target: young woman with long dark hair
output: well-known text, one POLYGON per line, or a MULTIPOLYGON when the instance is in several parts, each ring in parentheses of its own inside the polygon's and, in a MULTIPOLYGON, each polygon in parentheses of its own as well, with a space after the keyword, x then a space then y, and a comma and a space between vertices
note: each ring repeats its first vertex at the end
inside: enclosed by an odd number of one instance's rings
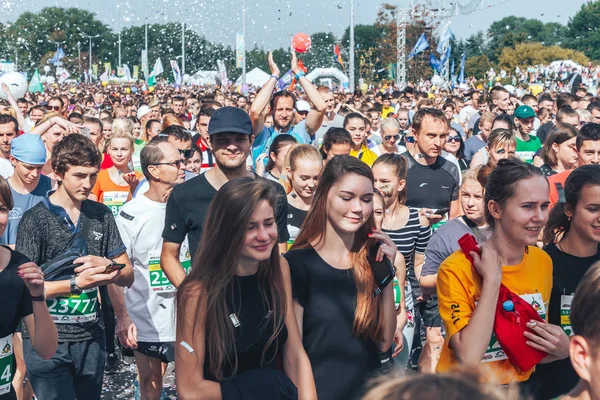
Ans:
POLYGON ((288 253, 284 256, 290 266, 294 295, 294 306, 304 345, 311 363, 319 399, 342 400, 360 398, 366 380, 381 369, 379 351, 388 351, 391 346, 396 324, 396 312, 392 285, 388 285, 379 296, 374 296, 376 285, 373 273, 367 259, 367 254, 377 242, 381 243, 376 258, 381 261, 385 256, 394 265, 397 250, 390 237, 375 228, 373 213, 374 179, 370 168, 363 162, 351 156, 337 156, 328 162, 321 176, 312 204, 299 235, 288 253))
MULTIPOLYGON (((564 190, 565 202, 554 205, 544 231, 544 249, 550 256, 553 262, 553 285, 549 309, 549 323, 561 326, 567 335, 573 335, 569 315, 571 302, 575 291, 582 278, 591 266, 600 259, 600 165, 587 165, 575 169, 566 180, 564 190)), ((575 387, 578 381, 578 377, 568 358, 537 367, 534 379, 540 381, 539 389, 542 399, 554 398, 566 393, 575 387)))
MULTIPOLYGON (((475 252, 469 253, 474 260, 472 265, 461 250, 455 252, 442 263, 438 272, 437 290, 440 313, 446 330, 446 338, 437 369, 441 372, 447 371, 457 364, 469 367, 479 367, 488 380, 500 385, 528 380, 534 369, 523 371, 513 365, 503 352, 498 351, 493 329, 501 283, 531 304, 535 304, 538 312, 542 318, 546 317, 552 286, 552 261, 548 255, 536 246, 537 239, 548 219, 549 191, 548 183, 537 167, 515 159, 501 160, 489 176, 485 190, 485 215, 492 232, 490 239, 480 245, 481 257, 475 252)), ((568 338, 558 326, 542 322, 530 322, 526 323, 529 330, 524 333, 527 345, 548 354, 540 363, 548 363, 568 356, 568 338)))
POLYGON ((213 234, 203 235, 191 272, 178 288, 177 299, 176 362, 177 366, 176 381, 179 398, 227 399, 233 386, 249 395, 248 390, 258 390, 257 397, 269 398, 282 386, 288 390, 297 388, 299 399, 312 399, 316 397, 310 364, 302 345, 293 311, 288 263, 280 263, 277 247, 277 226, 273 210, 277 197, 275 187, 261 179, 239 178, 226 183, 217 193, 208 210, 204 228, 213 234), (281 364, 289 380, 280 370, 281 364))

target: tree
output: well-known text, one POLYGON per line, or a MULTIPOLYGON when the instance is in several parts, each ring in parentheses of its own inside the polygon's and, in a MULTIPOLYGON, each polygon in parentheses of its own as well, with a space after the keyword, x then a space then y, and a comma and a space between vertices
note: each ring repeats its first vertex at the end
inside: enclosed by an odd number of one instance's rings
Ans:
MULTIPOLYGON (((465 76, 473 76, 479 79, 485 78, 487 73, 493 65, 489 59, 486 55, 483 54, 478 56, 472 57, 467 59, 465 63, 465 76)), ((459 76, 459 71, 460 61, 456 68, 456 75, 459 76)))
POLYGON ((545 46, 540 43, 521 43, 514 48, 506 48, 502 51, 499 62, 501 67, 511 71, 518 67, 526 67, 530 65, 544 64, 548 64, 554 61, 559 60, 570 59, 581 64, 586 64, 590 61, 583 53, 575 50, 562 48, 558 46, 545 46))
POLYGON ((77 59, 77 42, 82 43, 82 49, 87 48, 85 35, 101 35, 93 41, 93 54, 95 62, 111 61, 117 39, 109 27, 96 19, 93 13, 77 8, 46 7, 37 13, 25 12, 17 20, 6 29, 7 41, 11 43, 19 43, 20 50, 19 54, 20 64, 28 68, 43 67, 42 62, 51 57, 56 52, 57 46, 56 42, 66 42, 58 45, 64 49, 66 57, 62 61, 68 66, 73 66, 77 59))
POLYGON ((330 32, 318 32, 311 35, 311 44, 312 42, 311 50, 305 54, 299 56, 309 71, 318 68, 323 68, 335 66, 338 66, 334 59, 334 47, 337 41, 335 36, 330 32))
POLYGON ((568 24, 569 34, 568 47, 584 52, 588 57, 594 60, 600 60, 600 31, 598 31, 598 22, 600 19, 600 2, 596 1, 583 4, 578 12, 570 19, 568 24))

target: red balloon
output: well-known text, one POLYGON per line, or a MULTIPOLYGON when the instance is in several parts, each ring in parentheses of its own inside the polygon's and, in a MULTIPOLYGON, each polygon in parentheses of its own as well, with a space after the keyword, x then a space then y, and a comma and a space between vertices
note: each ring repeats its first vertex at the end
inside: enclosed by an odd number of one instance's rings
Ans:
POLYGON ((305 53, 309 51, 311 46, 311 37, 308 35, 304 33, 299 33, 295 34, 292 40, 292 47, 296 52, 301 53, 305 53))

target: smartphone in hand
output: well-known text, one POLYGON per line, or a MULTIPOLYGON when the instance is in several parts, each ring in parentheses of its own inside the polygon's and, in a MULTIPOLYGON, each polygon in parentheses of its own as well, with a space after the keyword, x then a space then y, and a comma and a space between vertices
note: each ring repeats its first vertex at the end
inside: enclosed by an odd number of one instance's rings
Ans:
POLYGON ((395 276, 395 272, 390 260, 385 256, 382 261, 377 261, 376 256, 379 248, 381 244, 377 243, 376 245, 372 247, 367 256, 367 259, 372 269, 377 287, 374 292, 374 296, 378 295, 384 290, 386 286, 392 282, 395 276))

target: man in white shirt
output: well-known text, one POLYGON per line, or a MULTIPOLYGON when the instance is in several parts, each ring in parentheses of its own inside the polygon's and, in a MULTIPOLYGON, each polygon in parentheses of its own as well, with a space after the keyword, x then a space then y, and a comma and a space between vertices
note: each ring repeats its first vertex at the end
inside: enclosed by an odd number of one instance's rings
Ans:
MULTIPOLYGON (((149 184, 149 191, 125 204, 116 218, 118 228, 134 268, 135 281, 131 288, 125 290, 125 303, 133 326, 127 330, 138 334, 129 336, 127 346, 133 348, 139 374, 141 399, 157 399, 161 397, 163 372, 167 369, 162 366, 174 360, 175 322, 175 302, 176 288, 169 280, 160 265, 160 257, 162 246, 162 231, 165 223, 166 203, 173 187, 185 180, 185 162, 176 147, 168 142, 168 138, 159 136, 145 146, 140 155, 142 170, 149 184)), ((187 272, 191 266, 187 240, 181 245, 180 260, 187 272)))

